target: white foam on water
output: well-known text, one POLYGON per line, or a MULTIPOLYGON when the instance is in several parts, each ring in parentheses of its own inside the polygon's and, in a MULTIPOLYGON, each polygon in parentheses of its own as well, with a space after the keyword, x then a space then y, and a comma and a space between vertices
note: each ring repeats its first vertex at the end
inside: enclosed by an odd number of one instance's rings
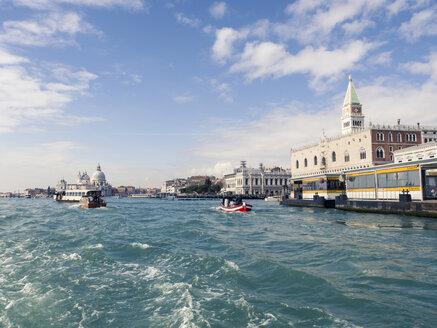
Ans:
POLYGON ((365 224, 353 222, 346 222, 346 225, 350 227, 358 228, 362 228, 374 230, 378 230, 381 228, 378 225, 374 224, 365 224))
POLYGON ((248 323, 247 327, 253 328, 258 327, 262 327, 269 326, 274 323, 273 322, 277 321, 277 319, 274 315, 270 313, 266 313, 265 316, 268 318, 261 319, 257 317, 252 320, 248 323))
POLYGON ((151 266, 143 267, 136 263, 128 263, 122 265, 127 268, 129 269, 126 271, 121 272, 121 274, 131 276, 136 279, 140 278, 144 280, 151 280, 157 277, 161 274, 161 272, 158 268, 151 266))
POLYGON ((146 249, 150 247, 151 247, 151 246, 145 243, 133 242, 135 243, 130 243, 130 246, 135 247, 141 248, 142 249, 146 249))
POLYGON ((29 281, 28 284, 27 282, 21 290, 21 293, 26 294, 28 295, 32 293, 33 290, 32 285, 29 281))
POLYGON ((86 248, 90 249, 102 249, 104 246, 103 245, 99 243, 100 244, 91 245, 86 248))
POLYGON ((76 253, 73 253, 69 255, 67 255, 64 253, 63 255, 62 253, 62 258, 68 260, 80 260, 82 259, 80 255, 76 253))
POLYGON ((225 260, 226 265, 232 269, 236 271, 239 271, 240 270, 238 265, 235 263, 231 261, 227 260, 225 260))
POLYGON ((7 310, 12 307, 15 303, 15 301, 13 300, 11 301, 5 306, 5 310, 7 310))
POLYGON ((156 277, 160 274, 160 270, 154 267, 148 267, 145 269, 140 271, 140 276, 143 278, 148 279, 152 279, 156 277))

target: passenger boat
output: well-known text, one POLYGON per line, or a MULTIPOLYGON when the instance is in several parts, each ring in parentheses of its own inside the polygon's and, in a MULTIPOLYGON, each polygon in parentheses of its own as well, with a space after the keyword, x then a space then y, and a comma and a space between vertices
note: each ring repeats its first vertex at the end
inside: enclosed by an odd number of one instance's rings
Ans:
POLYGON ((102 197, 101 199, 101 190, 95 189, 69 189, 67 190, 60 190, 55 193, 53 197, 55 201, 66 202, 79 202, 82 208, 89 208, 106 207, 106 203, 102 197))
POLYGON ((242 201, 241 197, 236 197, 228 196, 223 198, 221 203, 220 205, 220 209, 225 212, 248 212, 252 210, 252 205, 246 204, 246 202, 242 201))

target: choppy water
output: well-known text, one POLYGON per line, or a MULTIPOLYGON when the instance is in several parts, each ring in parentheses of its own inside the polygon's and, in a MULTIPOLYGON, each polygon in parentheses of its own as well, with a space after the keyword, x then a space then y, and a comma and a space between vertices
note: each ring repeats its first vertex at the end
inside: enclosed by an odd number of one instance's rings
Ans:
POLYGON ((435 327, 437 323, 437 220, 408 217, 350 213, 333 210, 281 207, 275 203, 253 200, 254 213, 222 213, 216 210, 217 201, 177 201, 134 199, 108 199, 108 208, 87 210, 45 199, 0 199, 0 327, 435 327))

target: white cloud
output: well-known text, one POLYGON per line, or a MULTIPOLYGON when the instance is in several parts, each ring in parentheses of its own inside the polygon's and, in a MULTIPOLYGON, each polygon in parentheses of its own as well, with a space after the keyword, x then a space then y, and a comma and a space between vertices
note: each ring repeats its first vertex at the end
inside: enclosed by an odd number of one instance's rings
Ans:
POLYGON ((433 52, 435 53, 431 53, 428 57, 426 57, 427 61, 425 62, 409 62, 401 65, 401 68, 405 69, 411 72, 411 73, 418 74, 428 75, 432 81, 437 81, 437 52, 433 52))
POLYGON ((437 35, 437 7, 433 7, 419 12, 414 13, 410 21, 402 23, 401 28, 400 26, 399 31, 403 37, 405 37, 409 42, 413 42, 422 36, 430 36, 437 35))
POLYGON ((14 55, 0 48, 0 65, 11 65, 28 62, 29 60, 26 58, 14 55))
POLYGON ((176 13, 175 15, 177 19, 178 23, 179 23, 191 26, 192 27, 198 27, 201 23, 202 22, 198 19, 191 19, 187 17, 180 13, 176 13))
POLYGON ((192 102, 195 98, 194 96, 190 95, 180 95, 182 96, 177 96, 173 97, 174 102, 181 104, 186 103, 192 102))
POLYGON ((193 168, 189 170, 183 175, 187 176, 200 175, 212 175, 218 178, 222 178, 224 174, 232 172, 234 166, 231 161, 218 161, 220 162, 216 162, 211 165, 207 165, 203 167, 202 167, 193 168))
POLYGON ((233 98, 231 94, 231 89, 229 85, 229 84, 217 81, 216 79, 212 79, 210 82, 214 92, 216 92, 219 96, 219 98, 226 102, 231 103, 233 102, 233 98))
POLYGON ((290 4, 286 7, 285 12, 288 14, 305 14, 308 12, 313 10, 325 2, 324 0, 301 0, 297 1, 293 2, 295 3, 290 4))
POLYGON ((227 11, 227 6, 225 2, 216 2, 210 7, 209 11, 212 17, 219 19, 223 18, 227 11))
POLYGON ((264 162, 268 159, 267 165, 280 165, 289 167, 289 149, 293 147, 317 141, 324 128, 328 128, 328 133, 335 133, 340 128, 339 115, 335 110, 309 111, 303 111, 300 105, 291 104, 270 109, 264 116, 256 120, 234 120, 218 126, 213 133, 214 137, 199 146, 196 150, 196 155, 213 160, 229 161, 246 160, 255 165, 260 162, 264 162))
MULTIPOLYGON (((23 66, 15 65, 0 65, 0 133, 11 132, 18 126, 36 124, 49 121, 55 121, 62 124, 67 124, 78 123, 86 121, 93 121, 98 119, 90 117, 83 119, 64 113, 64 107, 71 102, 76 94, 86 94, 90 87, 90 82, 98 77, 97 76, 85 70, 74 71, 65 66, 59 65, 53 65, 48 67, 45 72, 40 72, 41 76, 36 77, 31 75, 27 69, 23 66)), ((26 59, 21 59, 22 62, 26 62, 26 59)))
POLYGON ((39 10, 52 9, 58 5, 63 4, 68 4, 82 6, 101 7, 106 8, 123 7, 129 9, 148 9, 148 7, 143 0, 138 0, 13 0, 14 4, 21 6, 24 6, 39 10))
POLYGON ((248 42, 238 62, 230 68, 231 72, 243 72, 249 80, 271 76, 278 77, 299 73, 309 73, 313 78, 313 85, 321 79, 335 79, 343 72, 349 70, 365 56, 376 45, 357 40, 350 43, 340 49, 329 50, 324 47, 315 48, 308 46, 294 55, 286 51, 284 45, 268 42, 248 42))
POLYGON ((383 52, 372 57, 372 59, 368 61, 371 62, 374 64, 383 65, 387 65, 391 63, 392 61, 392 56, 391 58, 392 52, 390 51, 386 51, 388 52, 383 52))
POLYGON ((364 20, 359 20, 353 21, 349 23, 343 23, 342 27, 348 35, 358 35, 360 34, 367 28, 375 27, 376 26, 375 22, 372 21, 367 19, 362 19, 364 20))
POLYGON ((345 1, 335 0, 329 2, 317 0, 313 1, 304 0, 300 0, 286 7, 286 12, 292 16, 288 22, 275 24, 274 31, 284 40, 294 39, 304 44, 322 44, 331 37, 331 34, 336 27, 346 23, 344 30, 349 33, 358 33, 363 27, 353 20, 359 18, 358 20, 368 27, 370 23, 368 17, 369 13, 378 10, 386 4, 387 0, 375 0, 371 1, 365 0, 349 0, 345 1))
MULTIPOLYGON (((322 135, 323 128, 328 136, 336 136, 341 134, 341 102, 346 91, 347 84, 345 81, 345 88, 337 93, 324 105, 324 109, 318 108, 307 108, 314 105, 292 103, 263 109, 266 114, 259 118, 251 120, 247 117, 243 119, 228 121, 218 120, 214 122, 216 127, 212 132, 213 137, 204 139, 195 150, 195 155, 213 161, 233 162, 238 159, 250 161, 253 167, 256 163, 270 159, 268 165, 275 164, 289 166, 290 159, 289 154, 290 149, 317 142, 322 135)), ((402 124, 415 125, 418 121, 423 125, 437 125, 437 112, 434 107, 437 102, 437 53, 433 53, 425 62, 410 62, 401 67, 417 74, 427 74, 430 78, 421 84, 416 85, 402 80, 397 76, 382 77, 367 85, 356 84, 356 89, 363 106, 363 113, 366 118, 366 123, 395 124, 399 117, 402 124)))
POLYGON ((213 56, 214 59, 222 63, 223 63, 232 55, 233 51, 233 46, 234 42, 247 36, 247 32, 241 32, 231 28, 225 27, 216 31, 216 39, 212 48, 213 56))
POLYGON ((0 34, 0 43, 15 44, 31 46, 45 46, 55 44, 75 43, 71 37, 78 33, 98 33, 90 24, 86 22, 76 13, 72 12, 64 14, 55 12, 37 18, 37 20, 19 21, 7 21, 3 23, 3 30, 0 34))

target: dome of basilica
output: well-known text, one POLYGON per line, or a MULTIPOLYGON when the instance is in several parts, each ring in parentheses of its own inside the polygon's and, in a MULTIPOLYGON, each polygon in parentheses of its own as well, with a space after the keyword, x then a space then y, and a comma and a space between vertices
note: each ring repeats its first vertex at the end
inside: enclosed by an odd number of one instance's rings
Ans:
POLYGON ((104 173, 101 170, 100 165, 97 166, 97 171, 93 173, 91 180, 93 182, 106 182, 106 178, 104 173))

